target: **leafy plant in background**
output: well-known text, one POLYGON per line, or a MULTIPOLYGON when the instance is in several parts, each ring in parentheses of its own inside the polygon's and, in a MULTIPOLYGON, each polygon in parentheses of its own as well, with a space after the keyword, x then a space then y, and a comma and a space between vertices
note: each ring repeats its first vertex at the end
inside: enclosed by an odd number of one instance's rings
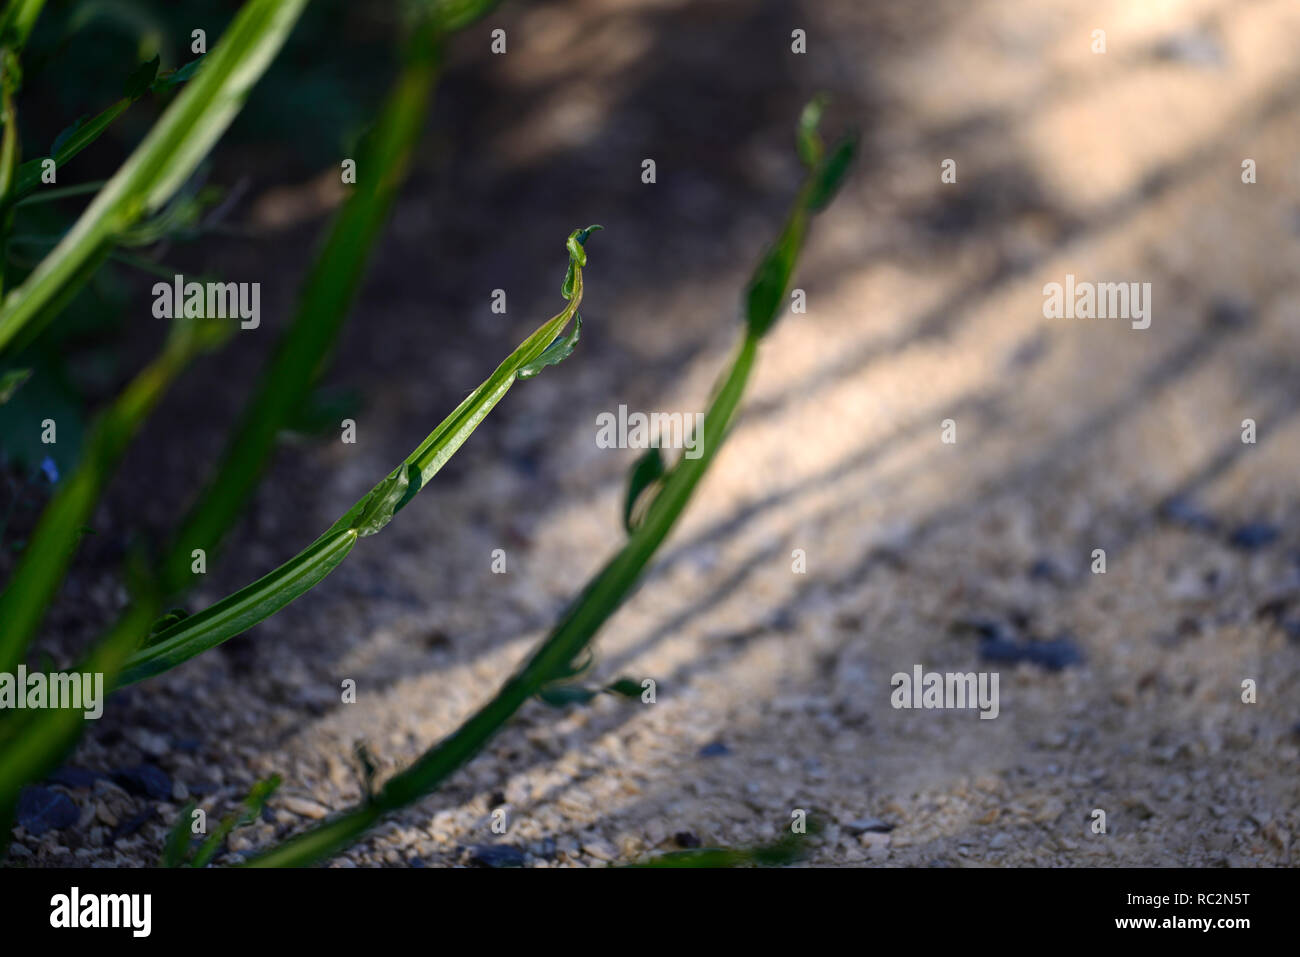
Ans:
MULTIPOLYGON (((809 171, 776 241, 760 262, 745 293, 745 328, 730 364, 718 382, 703 424, 702 455, 693 459, 681 457, 669 468, 661 461, 652 469, 639 462, 632 470, 627 502, 637 504, 645 495, 649 499, 638 520, 629 519, 629 535, 625 544, 589 582, 529 659, 507 680, 494 697, 454 731, 356 807, 314 827, 248 861, 250 866, 304 866, 336 854, 386 815, 428 795, 483 748, 528 699, 570 676, 602 625, 631 593, 649 562, 681 514, 731 427, 762 338, 770 331, 785 300, 811 217, 829 204, 847 172, 856 150, 857 137, 850 132, 828 152, 818 131, 825 103, 820 96, 803 109, 797 129, 798 153, 809 171)), ((720 852, 712 864, 753 862, 741 852, 720 852)), ((653 448, 648 454, 657 458, 660 452, 653 448)))
POLYGON ((93 117, 78 119, 59 134, 51 146, 48 156, 31 159, 18 167, 13 189, 4 194, 4 202, 9 208, 27 202, 43 202, 97 191, 104 185, 98 182, 42 191, 40 198, 33 197, 41 184, 42 169, 47 160, 53 160, 56 169, 61 169, 94 142, 134 103, 148 93, 160 94, 180 86, 196 73, 203 60, 201 56, 179 68, 159 73, 160 59, 156 57, 140 66, 128 76, 123 97, 93 117))
MULTIPOLYGON (((176 138, 219 135, 229 120, 200 122, 201 129, 176 130, 171 143, 159 138, 146 154, 147 139, 110 183, 92 181, 68 185, 45 185, 45 174, 53 172, 66 181, 66 165, 102 136, 136 102, 149 94, 172 103, 163 118, 175 115, 187 99, 176 94, 206 60, 202 56, 174 70, 162 70, 156 55, 132 69, 122 86, 122 97, 94 116, 77 119, 56 136, 47 154, 22 162, 0 197, 0 247, 6 281, 15 273, 22 281, 0 305, 4 326, 0 364, 22 363, 4 374, 28 373, 36 381, 24 388, 13 405, 6 405, 16 389, 0 399, 0 432, 11 463, 31 467, 36 460, 51 484, 76 464, 82 430, 81 409, 64 375, 63 340, 106 324, 115 311, 104 298, 116 286, 93 267, 106 258, 152 270, 160 267, 124 249, 192 233, 204 206, 210 204, 217 190, 198 187, 192 177, 167 197, 165 188, 156 195, 161 207, 155 212, 128 196, 126 214, 104 248, 90 252, 88 263, 45 304, 26 314, 49 290, 31 283, 44 270, 55 270, 86 254, 87 238, 74 250, 68 238, 78 231, 96 232, 88 219, 96 203, 66 232, 47 235, 14 232, 15 214, 22 210, 41 223, 51 218, 42 209, 90 193, 106 196, 110 184, 121 184, 124 172, 162 163, 181 176, 202 158, 202 151, 192 160, 167 160, 166 153, 177 153, 176 138), (39 348, 29 349, 51 317, 77 297, 84 286, 91 290, 70 329, 44 339, 39 348), (60 440, 56 446, 36 445, 28 424, 33 417, 57 420, 60 440), (38 261, 30 261, 29 250, 54 247, 54 251, 38 261)), ((20 49, 43 3, 11 0, 2 18, 5 23, 26 25, 4 34, 6 51, 20 49)), ((228 77, 215 95, 211 91, 221 76, 210 74, 204 102, 239 106, 247 87, 260 72, 255 68, 241 77, 228 77)), ((282 40, 288 26, 273 24, 263 36, 243 35, 248 56, 282 40)), ((18 141, 14 110, 7 111, 3 136, 18 141)), ((5 512, 10 514, 24 489, 20 483, 5 512)), ((86 7, 79 7, 69 20, 85 20, 86 7)), ((257 68, 246 56, 238 62, 257 68)), ((136 176, 136 187, 148 186, 136 176)))
MULTIPOLYGON (((126 162, 100 191, 64 238, 18 288, 8 293, 0 307, 0 356, 25 329, 28 335, 43 322, 48 321, 99 265, 117 237, 142 218, 161 209, 187 179, 233 119, 249 91, 284 42, 307 0, 248 0, 191 81, 126 162)), ((11 0, 11 8, 36 9, 27 20, 15 12, 14 18, 30 27, 42 3, 29 0, 11 0)))
MULTIPOLYGON (((212 550, 226 529, 239 517, 277 437, 302 405, 327 360, 365 268, 365 262, 405 174, 440 67, 442 40, 451 27, 461 27, 495 5, 489 0, 472 3, 426 3, 416 9, 423 11, 413 28, 401 72, 360 157, 361 181, 339 214, 305 285, 300 307, 244 415, 210 484, 191 510, 161 566, 161 594, 172 597, 193 579, 188 567, 193 549, 212 550)), ((28 560, 15 576, 15 584, 26 574, 37 591, 9 589, 8 601, 16 606, 13 625, 0 640, 0 664, 11 661, 25 647, 66 566, 66 549, 63 562, 28 560)), ((73 528, 83 524, 98 497, 102 482, 94 483, 94 494, 81 494, 73 528)), ((152 72, 135 85, 144 90, 152 80, 152 72)), ((168 367, 177 372, 183 362, 168 367)), ((214 642, 233 636, 228 632, 214 642)))
MULTIPOLYGON (((207 59, 158 78, 158 60, 147 62, 128 79, 125 99, 86 124, 76 123, 51 149, 57 163, 72 158, 143 93, 193 80, 122 168, 98 193, 76 224, 0 308, 0 353, 30 340, 33 330, 54 315, 118 243, 151 241, 166 231, 134 225, 145 212, 158 210, 184 181, 230 120, 292 26, 305 0, 284 3, 250 0, 207 59)), ((402 181, 441 65, 441 40, 493 7, 493 0, 426 0, 413 6, 415 17, 401 72, 360 157, 364 175, 339 215, 304 289, 301 305, 225 461, 185 527, 209 545, 238 516, 278 432, 286 425, 321 370, 359 283, 368 254, 402 181)), ((152 634, 150 647, 131 662, 133 680, 164 669, 244 630, 303 593, 339 562, 357 539, 376 531, 435 474, 515 381, 568 354, 577 338, 585 230, 570 237, 570 266, 564 289, 570 305, 531 337, 414 452, 411 457, 307 551, 257 583, 173 628, 156 620, 164 599, 181 587, 166 561, 155 574, 136 558, 131 571, 133 601, 115 627, 93 649, 85 666, 113 683, 127 658, 152 634), (560 339, 571 318, 575 331, 560 339)), ((195 356, 219 346, 232 327, 185 320, 174 323, 167 347, 97 420, 77 471, 57 490, 0 601, 0 670, 10 670, 21 660, 70 561, 74 545, 124 450, 166 388, 195 356)), ((0 825, 11 814, 20 786, 52 768, 75 740, 82 721, 75 711, 13 716, 0 726, 0 825)), ((4 64, 11 65, 42 4, 12 0, 0 24, 4 64)), ((30 194, 40 180, 19 174, 0 195, 0 210, 50 195, 30 194)), ((5 398, 21 385, 29 370, 17 370, 3 377, 5 398)), ((6 135, 17 142, 12 110, 6 112, 6 135)), ((4 154, 11 173, 16 163, 16 148, 4 154)))
MULTIPOLYGON (((115 176, 100 189, 79 220, 29 276, 0 303, 0 355, 16 347, 18 336, 52 317, 90 276, 117 240, 146 215, 158 211, 182 185, 236 113, 248 91, 284 41, 306 0, 249 0, 197 74, 115 176)), ((72 549, 118 459, 161 395, 192 358, 218 344, 225 334, 220 327, 185 320, 173 326, 162 354, 137 375, 93 427, 81 465, 57 492, 0 600, 0 672, 15 670, 70 560, 72 549)), ((1 729, 0 826, 10 820, 20 785, 51 766, 73 741, 82 721, 79 712, 48 711, 8 718, 1 729), (51 742, 63 746, 57 751, 42 751, 51 742)), ((42 0, 11 0, 0 17, 0 45, 5 126, 0 149, 0 204, 6 245, 13 210, 25 186, 19 167, 14 97, 20 84, 18 58, 43 5, 42 0)), ((91 669, 116 673, 145 616, 138 614, 127 619, 90 653, 91 669)), ((75 131, 53 152, 68 158, 91 141, 117 113, 87 130, 75 131)), ((137 97, 156 81, 156 63, 132 77, 126 99, 137 97)), ((0 841, 7 844, 8 826, 3 826, 0 841)))

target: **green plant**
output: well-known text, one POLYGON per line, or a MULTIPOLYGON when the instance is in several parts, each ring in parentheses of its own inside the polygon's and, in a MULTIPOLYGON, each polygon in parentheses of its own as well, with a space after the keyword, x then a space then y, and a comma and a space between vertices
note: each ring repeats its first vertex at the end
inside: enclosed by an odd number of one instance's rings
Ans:
MULTIPOLYGON (((3 125, 3 132, 0 136, 0 257, 7 252, 8 235, 12 219, 12 206, 8 199, 14 192, 20 158, 16 109, 16 97, 21 84, 21 54, 45 0, 10 0, 0 18, 0 121, 3 125)), ((3 262, 0 258, 0 292, 3 292, 3 262)))
MULTIPOLYGON (((70 231, 18 288, 10 292, 0 306, 0 356, 22 332, 29 335, 57 311, 105 258, 116 237, 143 217, 157 212, 182 185, 237 114, 249 90, 270 63, 299 16, 307 0, 248 0, 193 78, 122 167, 98 193, 70 231)), ((11 0, 12 20, 29 28, 41 4, 11 0)), ((15 128, 8 123, 5 136, 15 128)))
MULTIPOLYGON (((304 399, 326 359, 362 275, 367 257, 403 178, 441 62, 441 42, 451 23, 463 25, 492 7, 493 0, 456 4, 423 4, 408 45, 404 66, 361 156, 365 176, 341 212, 306 283, 300 308, 215 476, 189 516, 161 568, 161 593, 171 595, 188 582, 189 555, 193 548, 210 549, 243 507, 275 438, 304 399)), ((196 353, 214 348, 225 336, 215 330, 197 333, 184 321, 161 358, 143 372, 101 422, 90 447, 91 455, 48 509, 34 542, 0 600, 0 619, 7 623, 0 639, 0 664, 12 667, 22 656, 70 560, 75 530, 85 524, 118 458, 164 389, 196 353)), ((221 631, 233 621, 242 630, 299 595, 326 574, 351 546, 344 529, 328 547, 310 549, 268 577, 277 589, 272 597, 255 585, 240 595, 253 596, 264 613, 249 616, 251 605, 235 600, 197 616, 184 627, 156 636, 154 654, 137 666, 147 670, 165 649, 195 649, 171 660, 175 663, 238 632, 221 631), (222 623, 194 638, 199 627, 215 618, 222 623), (239 609, 234 619, 221 616, 232 607, 239 609)), ((162 129, 177 110, 181 118, 166 128, 212 135, 219 125, 203 120, 203 109, 220 112, 241 87, 225 90, 214 80, 239 60, 222 50, 250 48, 259 56, 268 41, 247 25, 238 31, 236 22, 233 45, 223 42, 186 96, 198 96, 198 105, 184 110, 185 96, 159 122, 162 129)), ((89 125, 98 133, 125 105, 151 87, 181 82, 193 73, 192 64, 160 81, 155 58, 128 82, 128 97, 89 125)), ((81 218, 84 223, 129 168, 166 169, 168 137, 157 135, 157 128, 81 218)), ((66 249, 66 238, 38 268, 85 253, 66 249)), ((441 464, 465 438, 463 434, 448 452, 442 446, 417 454, 441 464)), ((75 124, 66 135, 78 150, 91 140, 75 124)), ((13 295, 26 302, 30 281, 13 295)), ((130 189, 123 185, 116 194, 130 197, 130 189)), ((260 64, 255 60, 245 68, 256 73, 260 64)), ((120 226, 114 235, 122 242, 125 232, 120 226)))
MULTIPOLYGON (((111 246, 143 216, 159 209, 177 190, 236 113, 248 91, 283 42, 305 0, 280 4, 250 0, 207 60, 197 79, 181 94, 122 168, 100 191, 74 227, 0 307, 0 352, 32 319, 51 316, 108 253, 111 246)), ((193 357, 218 345, 226 334, 218 327, 183 320, 175 326, 161 355, 134 379, 94 427, 82 465, 46 509, 37 534, 0 599, 0 668, 10 670, 22 656, 71 558, 71 549, 123 451, 165 389, 193 357)), ((17 58, 43 5, 32 0, 11 0, 0 22, 0 52, 6 101, 17 88, 17 58)), ((0 147, 0 203, 6 235, 15 201, 39 180, 12 176, 17 161, 16 148, 0 147)), ((160 82, 175 85, 194 71, 187 68, 158 81, 156 59, 132 75, 122 107, 160 82)), ((70 145, 56 155, 75 155, 121 111, 111 107, 107 119, 91 124, 91 134, 74 125, 66 138, 70 145)), ((16 124, 11 102, 5 112, 4 144, 16 143, 16 124)))
MULTIPOLYGON (((495 0, 416 0, 399 73, 357 158, 363 175, 335 219, 301 292, 298 307, 217 466, 158 562, 133 552, 127 567, 131 600, 119 621, 91 648, 79 670, 102 673, 109 689, 155 676, 250 628, 310 590, 344 560, 359 539, 380 532, 438 472, 516 382, 568 357, 579 338, 587 239, 598 226, 573 231, 566 243, 569 260, 561 291, 567 305, 532 334, 401 463, 309 546, 267 575, 193 615, 160 612, 191 580, 189 557, 193 549, 213 550, 243 511, 279 435, 302 410, 329 357, 405 173, 442 66, 443 40, 493 7, 495 0)), ((55 140, 48 157, 61 166, 87 147, 140 97, 185 86, 120 170, 108 181, 41 191, 42 158, 21 163, 14 110, 21 83, 19 57, 44 0, 10 0, 0 19, 0 238, 7 247, 14 211, 21 206, 96 192, 80 218, 0 305, 0 356, 27 345, 107 257, 127 258, 116 247, 153 242, 194 226, 205 199, 189 179, 282 44, 307 0, 248 0, 217 47, 200 60, 160 75, 157 57, 139 66, 127 81, 125 96, 90 120, 74 124, 55 140)), ((856 139, 848 135, 828 152, 817 132, 824 103, 818 98, 806 107, 798 125, 798 153, 809 171, 777 239, 761 260, 745 293, 745 330, 712 395, 697 444, 704 454, 668 465, 654 449, 633 467, 624 504, 627 542, 579 594, 546 639, 489 701, 462 726, 377 790, 368 785, 364 802, 250 861, 255 866, 308 865, 344 848, 385 815, 432 792, 485 745, 532 696, 562 707, 604 692, 633 697, 639 687, 626 677, 593 690, 571 682, 599 629, 626 598, 677 521, 732 425, 761 341, 779 316, 811 216, 829 204, 853 157, 856 139)), ((22 660, 72 558, 76 543, 126 447, 166 390, 195 358, 222 345, 232 326, 176 319, 163 349, 93 423, 81 461, 56 491, 0 600, 0 672, 22 660)), ((84 718, 77 710, 34 710, 0 721, 0 845, 21 786, 51 771, 76 743, 84 718)), ((206 866, 232 830, 255 817, 280 782, 277 777, 255 787, 240 811, 225 818, 204 843, 191 850, 183 812, 162 855, 165 865, 206 866)), ((708 850, 651 866, 781 863, 794 852, 785 843, 752 851, 708 850)), ((21 387, 31 370, 0 372, 0 404, 21 387)), ((138 257, 133 264, 157 271, 158 264, 138 257)))
MULTIPOLYGON (((62 306, 117 245, 150 244, 194 223, 202 200, 179 188, 234 116, 251 86, 282 44, 305 0, 283 3, 249 0, 212 54, 160 76, 158 57, 138 67, 127 81, 124 97, 88 122, 77 121, 56 139, 49 158, 60 166, 90 144, 139 97, 193 81, 108 184, 83 184, 38 192, 44 158, 19 166, 12 97, 18 86, 17 58, 42 3, 11 0, 0 22, 5 131, 0 153, 0 206, 5 236, 15 207, 98 190, 86 212, 0 308, 0 351, 23 344, 62 306)), ((340 213, 304 287, 300 307, 219 470, 192 512, 173 555, 196 539, 211 546, 241 510, 278 433, 301 405, 324 364, 359 284, 368 255, 404 178, 441 65, 443 38, 490 10, 496 0, 422 0, 416 4, 401 71, 359 156, 364 174, 340 213)), ((566 309, 531 337, 389 477, 304 553, 234 597, 190 618, 158 617, 163 601, 186 583, 167 574, 179 564, 165 561, 152 572, 139 554, 131 560, 131 603, 119 621, 91 651, 84 668, 103 673, 108 685, 153 674, 230 637, 292 601, 328 573, 359 538, 379 530, 444 464, 515 381, 568 354, 576 340, 581 284, 586 229, 571 236, 566 309), (574 331, 560 338, 572 318, 574 331)), ((11 669, 21 660, 74 554, 76 543, 118 461, 149 413, 192 359, 221 345, 233 327, 182 318, 174 323, 166 346, 95 422, 78 466, 58 489, 0 599, 0 667, 11 669)), ((75 742, 82 720, 76 711, 10 715, 0 725, 0 824, 9 815, 21 785, 50 770, 75 742)), ((0 377, 0 403, 8 399, 31 373, 23 368, 0 377)), ((151 261, 131 259, 132 263, 154 271, 151 261)))
MULTIPOLYGON (((103 672, 107 689, 157 674, 243 631, 277 611, 313 587, 344 559, 359 538, 377 533, 419 492, 454 454, 519 378, 529 378, 570 355, 579 337, 586 239, 599 225, 573 231, 566 243, 569 260, 561 291, 568 305, 534 332, 397 467, 312 544, 271 573, 193 616, 183 617, 154 632, 144 648, 138 648, 161 604, 156 579, 148 577, 127 614, 98 646, 82 670, 103 672)), ((5 655, 18 661, 45 605, 43 600, 26 603, 33 590, 48 592, 61 576, 68 559, 67 543, 96 499, 104 476, 181 358, 177 356, 153 373, 146 369, 96 430, 93 451, 53 502, 9 589, 0 598, 0 621, 11 613, 22 627, 6 630, 1 647, 5 655)), ((80 711, 49 710, 24 713, 20 723, 6 725, 0 735, 0 822, 10 811, 22 785, 50 769, 72 744, 82 721, 80 711)))
POLYGON ((410 455, 308 547, 270 573, 202 611, 180 619, 150 636, 149 643, 129 659, 120 680, 125 685, 158 674, 244 631, 278 611, 316 585, 345 558, 359 539, 379 532, 433 478, 519 378, 528 378, 571 354, 580 333, 581 319, 577 311, 583 295, 582 269, 586 262, 585 243, 591 231, 601 227, 594 226, 572 232, 567 242, 570 259, 562 291, 569 304, 526 339, 410 455), (574 329, 567 335, 562 334, 571 321, 574 329))
POLYGON ((856 150, 856 135, 848 134, 827 153, 818 132, 825 100, 817 98, 804 109, 797 129, 798 153, 809 171, 775 244, 764 254, 745 293, 745 329, 730 364, 716 386, 703 425, 702 455, 695 459, 680 458, 669 468, 634 467, 628 500, 635 503, 642 495, 653 495, 638 522, 631 522, 628 541, 592 579, 531 656, 474 715, 360 805, 314 827, 249 861, 250 866, 303 866, 321 860, 347 846, 387 814, 427 796, 483 748, 527 700, 570 674, 601 626, 628 596, 660 544, 664 541, 718 451, 732 423, 762 338, 772 327, 783 304, 811 216, 826 207, 842 182, 856 150))
POLYGON ((16 205, 98 191, 104 183, 81 184, 60 189, 42 191, 39 197, 34 195, 41 185, 42 168, 46 160, 54 160, 55 168, 60 169, 97 140, 127 109, 147 92, 164 93, 184 83, 195 74, 204 59, 200 56, 177 69, 158 73, 159 61, 157 57, 143 65, 132 74, 127 83, 130 92, 93 117, 78 119, 56 137, 47 156, 28 160, 18 167, 13 189, 3 196, 5 204, 16 205))
MULTIPOLYGON (((366 264, 406 174, 443 62, 443 47, 446 35, 469 24, 495 6, 496 0, 474 0, 448 9, 441 3, 419 3, 404 48, 402 65, 369 135, 363 141, 357 163, 363 173, 333 223, 302 288, 297 309, 226 446, 222 459, 181 523, 158 567, 159 589, 170 601, 192 583, 191 556, 196 548, 210 556, 242 512, 280 434, 309 401, 311 389, 325 367, 357 291, 366 264)), ((272 591, 253 585, 239 594, 246 599, 278 594, 261 617, 249 617, 253 606, 233 595, 228 603, 206 610, 184 627, 151 637, 150 645, 174 641, 173 647, 193 650, 170 660, 173 665, 246 629, 316 584, 343 556, 336 550, 319 563, 302 554, 261 581, 272 591), (198 630, 215 619, 217 626, 198 630)), ((161 657, 142 657, 128 681, 155 674, 161 657)))
POLYGON ((305 282, 296 311, 241 418, 207 487, 185 516, 161 565, 164 593, 179 592, 191 583, 190 554, 197 547, 210 555, 243 510, 278 435, 302 407, 328 361, 364 272, 368 258, 406 174, 443 62, 443 43, 447 34, 480 17, 495 5, 495 0, 478 0, 446 13, 439 4, 420 5, 404 49, 401 69, 357 158, 358 181, 333 224, 305 282))
POLYGON ((255 820, 280 785, 281 779, 277 774, 256 784, 237 811, 226 816, 198 847, 191 849, 190 840, 192 816, 196 806, 191 802, 182 809, 170 833, 160 860, 160 866, 201 868, 207 865, 217 853, 232 831, 255 820))

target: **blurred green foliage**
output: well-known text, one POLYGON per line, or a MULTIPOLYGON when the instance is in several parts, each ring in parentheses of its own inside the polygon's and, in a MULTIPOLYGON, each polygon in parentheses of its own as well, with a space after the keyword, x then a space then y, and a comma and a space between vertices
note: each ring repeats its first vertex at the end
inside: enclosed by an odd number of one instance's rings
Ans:
MULTIPOLYGON (((141 80, 144 68, 161 77, 197 59, 191 48, 191 31, 203 28, 210 51, 241 5, 234 0, 48 0, 32 31, 22 58, 22 84, 17 113, 24 160, 43 156, 78 123, 112 112, 111 121, 94 143, 59 169, 60 188, 106 179, 120 166, 176 94, 159 83, 128 109, 119 110, 132 79, 141 80)), ((229 184, 256 158, 259 178, 268 182, 297 182, 319 171, 322 157, 343 155, 357 145, 396 70, 391 48, 405 18, 401 4, 312 0, 281 52, 197 179, 229 184)), ((35 374, 0 407, 0 463, 36 486, 31 493, 39 501, 43 461, 48 457, 63 476, 76 465, 88 409, 112 396, 130 371, 120 334, 138 267, 115 255, 68 303, 57 318, 17 356, 0 361, 0 375, 17 368, 32 368, 35 374), (36 411, 59 420, 59 443, 45 447, 26 425, 36 411)), ((91 196, 25 204, 16 209, 3 288, 13 289, 53 246, 91 196)))

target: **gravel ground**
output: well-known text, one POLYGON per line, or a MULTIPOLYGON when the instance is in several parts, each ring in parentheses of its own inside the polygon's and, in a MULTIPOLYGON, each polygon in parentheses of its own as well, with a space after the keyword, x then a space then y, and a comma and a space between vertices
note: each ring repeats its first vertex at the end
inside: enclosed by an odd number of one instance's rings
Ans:
MULTIPOLYGON (((929 866, 1290 865, 1297 828, 1300 653, 1300 385, 1296 384, 1300 183, 1293 136, 1300 117, 1299 10, 1290 0, 1137 4, 1100 0, 766 4, 588 0, 508 7, 461 44, 429 141, 330 380, 366 393, 358 445, 307 444, 284 456, 199 600, 212 600, 285 559, 387 471, 520 335, 553 310, 567 230, 594 220, 583 343, 568 363, 518 387, 432 487, 311 595, 249 635, 117 698, 74 756, 49 793, 66 795, 67 825, 38 835, 17 829, 12 861, 33 865, 152 865, 180 805, 193 797, 215 818, 271 772, 285 780, 263 819, 231 836, 228 863, 360 799, 353 747, 362 740, 388 775, 452 729, 491 694, 620 539, 622 479, 636 452, 596 449, 594 416, 608 409, 701 409, 733 338, 736 293, 793 188, 789 122, 809 90, 836 91, 832 121, 857 120, 865 137, 857 175, 816 227, 796 284, 808 291, 808 314, 787 316, 765 345, 742 420, 638 594, 602 630, 593 676, 655 679, 655 704, 611 698, 559 712, 536 701, 441 792, 391 818, 332 866, 601 866, 695 844, 741 846, 776 840, 802 808, 824 824, 806 843, 808 864, 929 866), (1153 283, 1153 324, 1042 318, 1043 285, 1066 276, 1153 283), (998 671, 1001 714, 891 708, 890 676, 919 664, 932 671, 998 671), (510 31, 512 53, 493 61, 484 37, 498 23, 510 31), (641 157, 656 157, 663 194, 638 182, 641 157), (488 314, 490 289, 510 286, 508 317, 488 314), (809 54, 788 53, 791 28, 808 29, 809 54), (939 184, 939 164, 956 158, 958 183, 939 184), (343 679, 357 681, 357 703, 338 703, 343 679), (494 548, 507 550, 507 574, 490 573, 494 548), (1094 28, 1107 30, 1108 52, 1089 52, 1094 28), (1240 182, 1245 157, 1257 161, 1259 183, 1240 182), (1257 421, 1257 443, 1241 442, 1242 419, 1257 421), (509 830, 493 833, 493 809, 505 807, 509 830), (1257 702, 1242 703, 1242 680, 1257 682, 1257 702), (955 420, 956 444, 941 442, 942 420, 955 420), (1093 809, 1106 811, 1106 834, 1092 833, 1093 809), (1095 548, 1106 549, 1106 574, 1091 571, 1095 548)), ((240 341, 226 367, 204 369, 134 453, 122 474, 196 474, 266 345, 240 341)), ((109 615, 117 586, 92 552, 70 581, 54 647, 73 646, 109 615)), ((122 482, 102 511, 103 538, 174 513, 173 493, 122 482)), ((309 226, 274 243, 291 294, 309 226)))

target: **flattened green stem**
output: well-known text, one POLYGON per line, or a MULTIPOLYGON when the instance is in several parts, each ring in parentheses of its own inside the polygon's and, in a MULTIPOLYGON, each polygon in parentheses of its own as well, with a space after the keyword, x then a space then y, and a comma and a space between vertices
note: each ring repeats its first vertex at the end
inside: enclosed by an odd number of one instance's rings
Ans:
POLYGON ((49 318, 101 262, 113 238, 142 217, 157 211, 190 175, 237 114, 249 92, 279 50, 307 0, 248 0, 196 75, 56 247, 42 261, 21 286, 8 294, 0 307, 0 354, 28 324, 49 318))
POLYGON ((645 518, 614 558, 595 576, 537 651, 484 708, 406 771, 390 780, 374 803, 388 810, 403 806, 437 786, 469 759, 527 700, 562 673, 586 647, 604 621, 626 598, 657 548, 668 535, 721 444, 752 369, 759 340, 746 335, 708 413, 704 425, 704 451, 698 459, 682 459, 671 472, 645 518))
MULTIPOLYGON (((717 385, 704 421, 701 456, 694 459, 680 458, 663 478, 661 487, 624 545, 587 585, 529 659, 504 683, 499 692, 456 730, 391 779, 370 801, 312 828, 248 861, 248 867, 304 867, 341 851, 386 814, 424 798, 473 757, 513 717, 524 703, 551 682, 571 672, 571 665, 588 646, 599 629, 635 588, 643 571, 680 516, 729 431, 752 369, 760 340, 775 321, 806 233, 809 214, 824 208, 834 194, 853 154, 853 137, 846 137, 826 159, 815 130, 820 104, 815 115, 800 124, 797 143, 810 169, 776 244, 763 256, 746 293, 746 328, 729 367, 717 385)), ((571 250, 571 264, 580 265, 581 257, 571 250)))
POLYGON ((247 862, 250 867, 302 867, 330 856, 350 844, 387 813, 407 805, 430 793, 478 752, 532 696, 566 670, 635 585, 646 564, 671 529, 718 448, 731 421, 753 365, 759 339, 746 334, 705 418, 703 455, 696 459, 679 459, 645 518, 624 546, 596 576, 536 652, 484 707, 405 770, 392 778, 371 801, 307 831, 247 862))
POLYGON ((175 623, 155 635, 153 642, 130 657, 120 681, 125 685, 159 674, 239 634, 273 614, 315 586, 346 557, 358 538, 377 533, 424 487, 464 443, 515 382, 521 370, 537 361, 575 317, 583 295, 582 269, 574 269, 572 297, 564 309, 534 332, 417 447, 402 463, 305 550, 264 577, 200 612, 175 623))
POLYGON ((256 784, 238 810, 224 818, 195 852, 193 859, 188 866, 199 868, 205 867, 221 848, 231 831, 252 822, 261 812, 267 801, 279 787, 281 780, 277 774, 256 784))
MULTIPOLYGON (((242 632, 275 613, 315 586, 347 556, 358 536, 357 530, 349 528, 323 537, 267 575, 202 611, 183 619, 159 634, 157 642, 133 655, 124 670, 120 682, 124 686, 169 669, 242 632)), ((147 628, 137 634, 137 642, 147 632, 147 628)))
POLYGON ((305 282, 295 317, 282 337, 206 488, 189 510, 160 565, 165 594, 178 594, 191 584, 190 555, 198 547, 211 557, 246 506, 282 429, 306 399, 327 364, 392 205, 405 178, 411 155, 418 143, 442 64, 442 37, 435 20, 426 17, 408 43, 403 66, 384 103, 382 111, 357 160, 358 181, 335 220, 305 282))

